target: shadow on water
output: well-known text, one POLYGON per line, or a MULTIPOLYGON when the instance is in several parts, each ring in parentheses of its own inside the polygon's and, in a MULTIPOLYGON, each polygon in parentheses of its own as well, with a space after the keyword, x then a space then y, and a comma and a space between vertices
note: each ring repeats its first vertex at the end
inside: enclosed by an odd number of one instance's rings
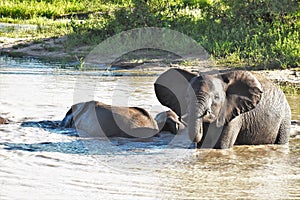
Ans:
POLYGON ((4 146, 4 150, 17 150, 29 152, 54 152, 68 154, 93 155, 134 155, 141 154, 145 155, 156 154, 160 154, 160 152, 153 152, 150 150, 158 149, 162 149, 166 148, 169 141, 168 140, 160 141, 148 141, 138 142, 128 139, 114 138, 109 140, 89 139, 80 139, 72 141, 66 142, 45 142, 29 144, 23 143, 10 143, 8 142, 0 143, 0 145, 4 146))
POLYGON ((85 148, 83 144, 80 140, 75 140, 77 141, 65 142, 46 142, 30 144, 20 143, 10 143, 6 142, 4 143, 0 143, 0 145, 3 145, 5 150, 18 150, 30 152, 56 152, 70 154, 89 154, 89 150, 85 148))
POLYGON ((82 139, 66 142, 45 142, 29 144, 23 143, 10 143, 8 142, 0 143, 0 145, 4 146, 4 150, 10 150, 12 151, 17 150, 29 152, 54 152, 68 154, 93 155, 134 155, 141 154, 145 155, 160 154, 160 152, 151 152, 151 150, 158 149, 162 149, 167 147, 168 141, 166 140, 162 141, 138 142, 126 139, 114 138, 115 139, 107 140, 90 139, 88 140, 82 139))
MULTIPOLYGON (((150 150, 152 150, 169 148, 173 148, 169 146, 170 141, 174 138, 174 134, 165 133, 161 136, 149 138, 122 138, 118 137, 106 138, 79 138, 79 135, 75 129, 67 128, 60 128, 60 121, 50 121, 46 120, 44 121, 33 121, 23 122, 20 127, 27 127, 44 129, 46 131, 50 133, 60 134, 66 136, 70 136, 71 141, 57 142, 24 143, 14 143, 6 142, 0 143, 0 145, 4 146, 4 149, 13 151, 16 150, 30 152, 54 152, 68 154, 95 155, 132 155, 141 154, 145 155, 154 154, 160 154, 159 150, 154 152, 150 150)), ((173 146, 178 149, 178 146, 173 146)))
POLYGON ((21 123, 21 127, 25 127, 40 128, 51 133, 64 134, 62 135, 73 136, 78 136, 78 133, 73 129, 69 129, 60 127, 61 121, 56 121, 45 120, 41 121, 31 121, 23 122, 21 123))

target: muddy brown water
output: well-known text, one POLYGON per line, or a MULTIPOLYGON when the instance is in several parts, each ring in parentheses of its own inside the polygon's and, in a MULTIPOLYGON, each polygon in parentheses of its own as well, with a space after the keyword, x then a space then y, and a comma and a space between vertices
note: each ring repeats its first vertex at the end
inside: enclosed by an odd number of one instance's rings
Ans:
MULTIPOLYGON (((157 77, 121 76, 123 77, 105 76, 100 72, 80 72, 69 69, 58 68, 56 64, 45 64, 32 60, 14 60, 6 58, 0 58, 0 114, 13 121, 9 124, 0 126, 0 199, 155 199, 300 199, 300 138, 292 138, 289 145, 277 146, 271 145, 249 146, 237 146, 228 150, 196 150, 187 148, 189 142, 184 135, 176 137, 167 134, 146 141, 118 138, 107 140, 92 140, 79 138, 73 130, 65 130, 51 127, 53 121, 58 121, 62 119, 69 108, 73 103, 93 99, 117 105, 129 105, 140 106, 150 111, 154 115, 164 109, 156 99, 153 89, 153 83, 157 77)), ((291 96, 287 98, 291 105, 294 119, 299 120, 299 96, 291 96)))

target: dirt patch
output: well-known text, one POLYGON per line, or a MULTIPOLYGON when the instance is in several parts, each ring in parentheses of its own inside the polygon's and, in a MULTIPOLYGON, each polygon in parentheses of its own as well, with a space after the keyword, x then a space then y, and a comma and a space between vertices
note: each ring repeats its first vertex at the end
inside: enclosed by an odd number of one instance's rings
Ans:
POLYGON ((90 47, 86 46, 82 46, 71 50, 66 48, 67 36, 57 38, 37 39, 33 40, 29 38, 12 38, 0 37, 0 42, 1 48, 0 55, 7 55, 21 57, 31 57, 49 60, 55 60, 59 59, 62 60, 75 61, 83 55, 85 55, 90 47))
POLYGON ((1 52, 5 52, 7 50, 11 48, 12 51, 13 49, 13 47, 20 44, 25 44, 31 41, 30 40, 29 38, 12 38, 4 37, 0 37, 0 42, 1 52))
POLYGON ((273 81, 273 82, 282 83, 291 83, 296 85, 300 85, 300 71, 294 70, 284 69, 286 70, 260 70, 259 72, 269 79, 273 81))

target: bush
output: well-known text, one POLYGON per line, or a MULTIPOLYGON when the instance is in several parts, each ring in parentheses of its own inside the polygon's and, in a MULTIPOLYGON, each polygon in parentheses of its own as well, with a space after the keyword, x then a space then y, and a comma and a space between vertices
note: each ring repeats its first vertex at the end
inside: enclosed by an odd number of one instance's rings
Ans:
POLYGON ((75 31, 88 31, 98 36, 103 40, 115 34, 134 28, 155 26, 169 28, 182 32, 193 38, 211 53, 215 58, 228 60, 231 62, 244 62, 250 65, 272 68, 273 67, 282 68, 299 66, 300 45, 299 32, 299 3, 295 0, 265 0, 261 1, 253 0, 244 1, 234 0, 220 0, 213 3, 207 0, 180 0, 166 1, 150 0, 146 1, 140 0, 134 0, 126 6, 116 10, 113 14, 104 16, 105 20, 101 19, 91 19, 81 25, 76 25, 75 31))
POLYGON ((160 27, 169 28, 186 34, 194 39, 198 42, 214 57, 218 60, 224 60, 230 63, 234 62, 268 68, 274 67, 279 68, 295 67, 299 66, 300 60, 300 39, 299 35, 300 23, 300 6, 298 0, 249 0, 245 1, 235 0, 134 0, 127 1, 123 0, 104 0, 100 1, 94 0, 89 1, 69 0, 62 1, 58 0, 0 0, 0 13, 2 17, 9 16, 13 18, 32 18, 39 17, 54 18, 66 14, 71 15, 77 12, 90 13, 102 11, 100 15, 91 15, 87 20, 80 20, 72 19, 69 25, 73 32, 70 37, 74 40, 79 40, 71 43, 81 45, 82 43, 91 44, 102 41, 115 34, 135 28, 144 27, 160 27))
POLYGON ((297 14, 299 17, 299 3, 293 0, 289 1, 270 0, 258 1, 253 0, 251 1, 223 0, 209 7, 207 11, 210 15, 207 19, 209 24, 207 30, 210 34, 206 34, 209 38, 210 43, 206 47, 217 57, 224 57, 238 52, 240 59, 258 65, 269 67, 290 67, 299 66, 300 45, 299 34, 299 21, 297 21, 297 14))

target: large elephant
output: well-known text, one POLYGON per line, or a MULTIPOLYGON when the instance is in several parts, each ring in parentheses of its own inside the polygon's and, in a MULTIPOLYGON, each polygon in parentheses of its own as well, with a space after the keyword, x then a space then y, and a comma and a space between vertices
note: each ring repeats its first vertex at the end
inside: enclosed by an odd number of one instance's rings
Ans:
POLYGON ((241 145, 280 144, 288 143, 289 137, 291 118, 291 113, 289 105, 283 92, 277 87, 260 75, 255 76, 251 73, 247 71, 231 71, 223 73, 205 74, 196 74, 180 69, 170 69, 159 76, 155 83, 155 90, 158 100, 164 105, 172 109, 181 118, 187 115, 188 131, 191 140, 196 143, 198 148, 231 148, 234 144, 241 145))
POLYGON ((137 107, 124 107, 107 105, 103 103, 95 101, 85 102, 76 104, 72 106, 61 123, 61 127, 70 128, 76 128, 83 136, 94 137, 104 137, 102 136, 111 137, 132 137, 147 138, 158 134, 158 129, 156 121, 152 117, 147 111, 141 108, 137 107))

